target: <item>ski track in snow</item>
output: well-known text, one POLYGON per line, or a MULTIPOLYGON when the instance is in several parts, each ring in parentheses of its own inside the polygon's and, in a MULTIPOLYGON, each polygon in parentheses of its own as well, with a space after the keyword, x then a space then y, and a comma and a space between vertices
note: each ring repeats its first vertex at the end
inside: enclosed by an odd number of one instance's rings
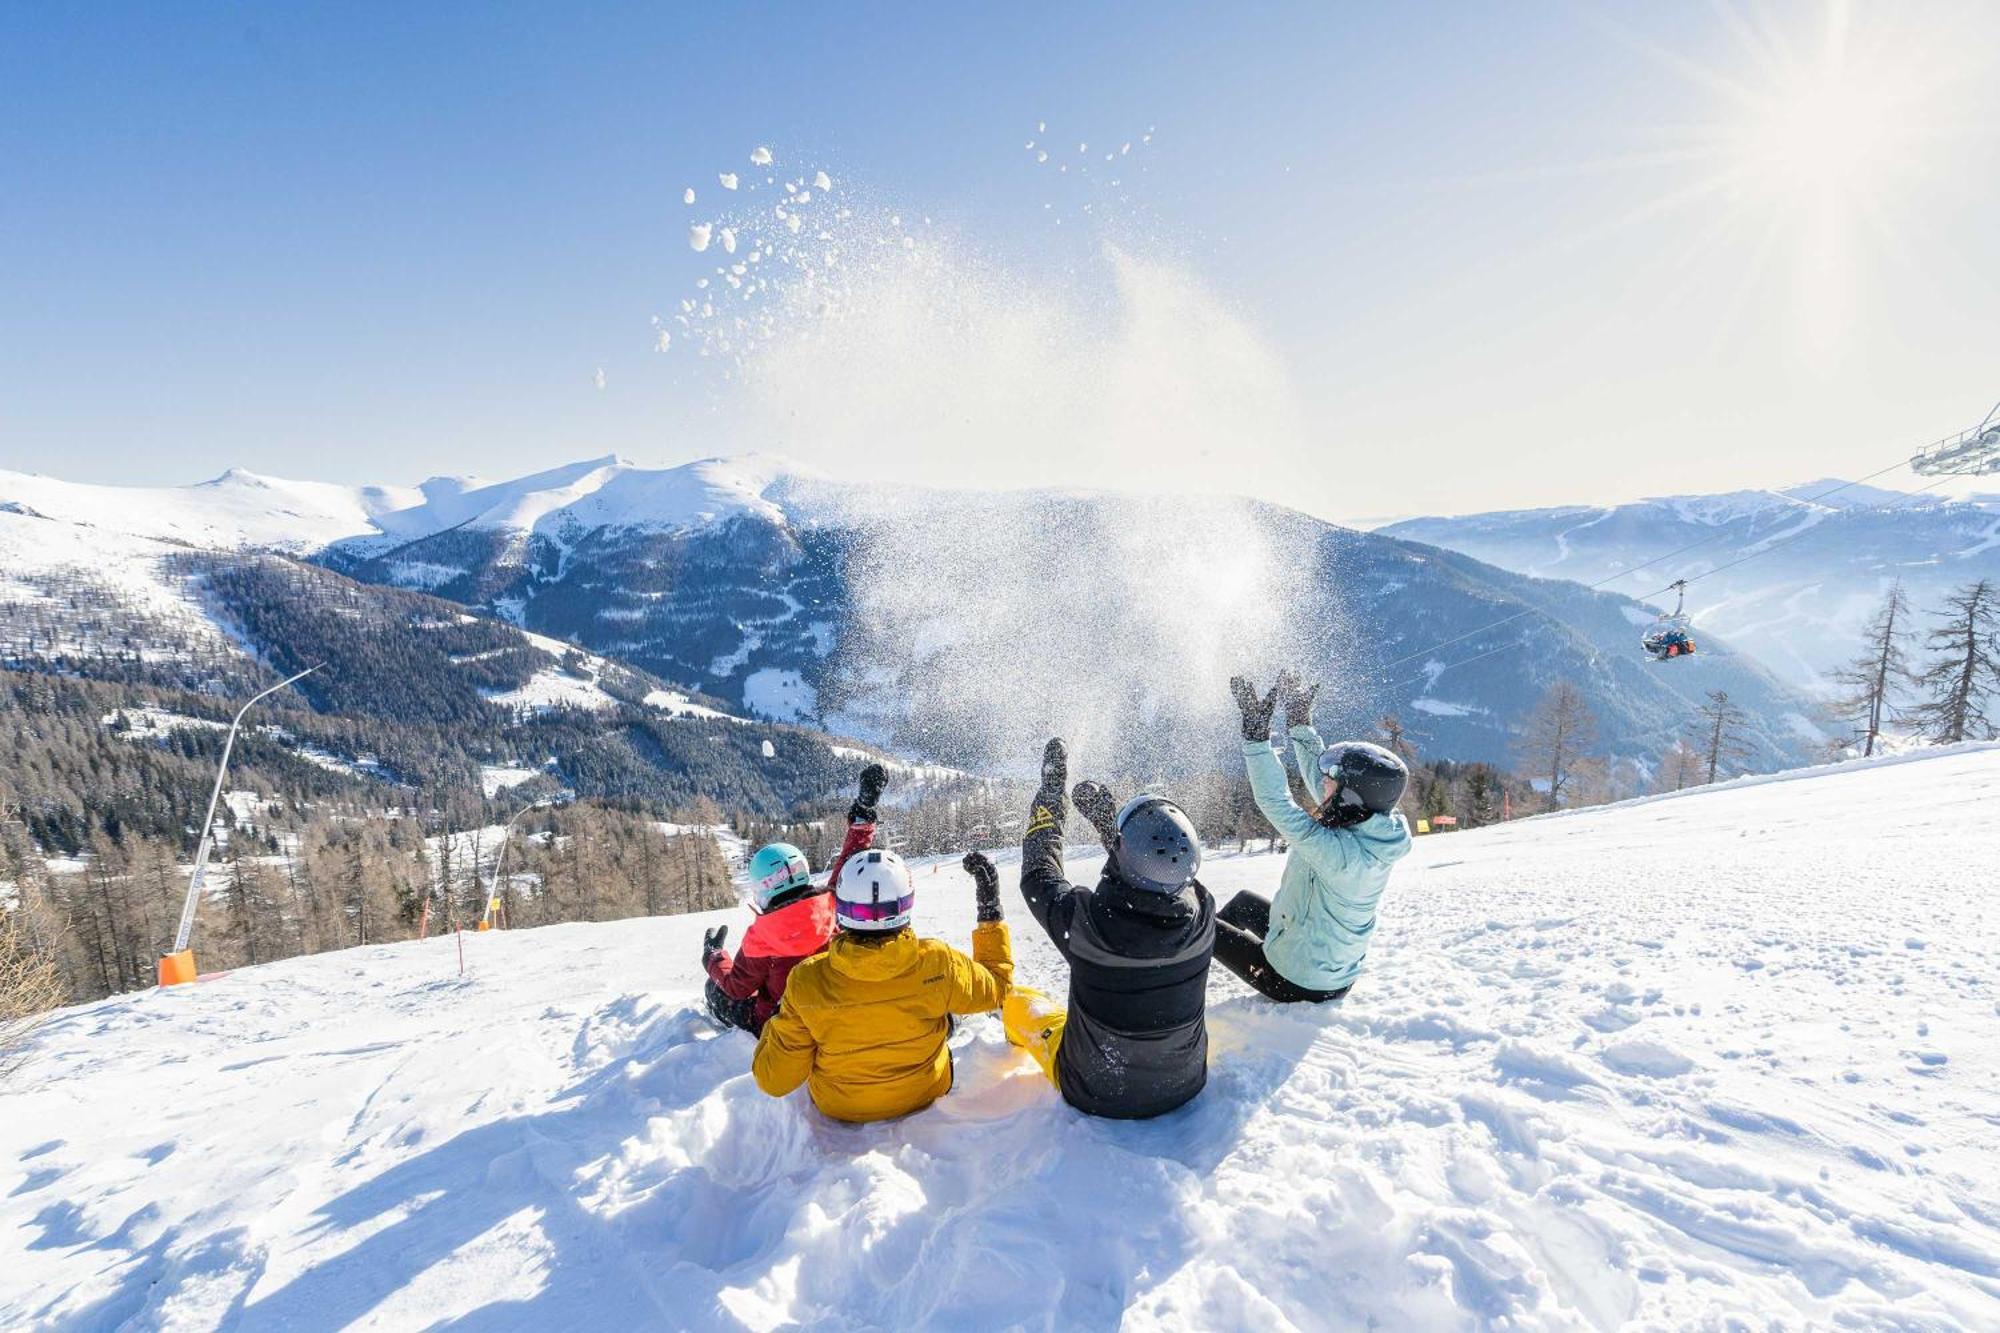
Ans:
MULTIPOLYGON (((1804 1327, 2000 1327, 2000 1217, 1991 868, 2000 857, 2000 747, 1983 747, 1424 839, 1392 882, 1367 974, 1341 1006, 1278 1008, 1216 973, 1209 1088, 1182 1111, 1145 1124, 1093 1121, 1068 1111, 987 1016, 960 1023, 953 1094, 896 1123, 851 1128, 822 1120, 803 1097, 765 1099, 747 1076, 752 1043, 697 1016, 699 933, 737 912, 465 937, 466 977, 450 938, 294 961, 71 1009, 44 1031, 34 1062, 0 1094, 0 1325, 9 1328, 760 1328, 792 1323, 851 1328, 1804 1327)), ((968 881, 950 862, 919 867, 920 926, 964 946, 972 921, 968 881)), ((1059 987, 1060 961, 1010 893, 1020 981, 1059 987)), ((1214 854, 1204 877, 1218 893, 1274 887, 1281 858, 1214 854)))

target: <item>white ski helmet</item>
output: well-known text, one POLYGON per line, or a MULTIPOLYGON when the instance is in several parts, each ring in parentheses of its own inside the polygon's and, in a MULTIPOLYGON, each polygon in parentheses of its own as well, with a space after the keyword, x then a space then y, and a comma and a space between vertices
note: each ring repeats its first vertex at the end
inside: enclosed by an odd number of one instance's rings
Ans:
POLYGON ((911 918, 915 894, 914 878, 905 861, 894 851, 872 849, 852 855, 844 865, 835 887, 835 913, 838 924, 845 930, 857 932, 887 932, 906 926, 911 918))

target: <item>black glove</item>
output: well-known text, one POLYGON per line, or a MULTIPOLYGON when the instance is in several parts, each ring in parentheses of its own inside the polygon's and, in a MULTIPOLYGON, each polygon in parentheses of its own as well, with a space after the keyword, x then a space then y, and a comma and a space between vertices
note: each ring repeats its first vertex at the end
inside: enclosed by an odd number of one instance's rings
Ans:
POLYGON ((1059 834, 1067 815, 1067 759, 1066 746, 1060 738, 1052 738, 1046 744, 1042 761, 1041 782, 1031 802, 1030 818, 1026 831, 1028 836, 1052 830, 1059 834))
POLYGON ((1059 820, 1066 816, 1065 793, 1067 786, 1067 755, 1065 743, 1059 738, 1053 738, 1046 743, 1041 769, 1041 782, 1035 797, 1037 803, 1044 806, 1059 820))
POLYGON ((850 807, 848 817, 850 823, 874 823, 877 819, 877 805, 887 782, 887 773, 880 763, 871 763, 862 770, 859 779, 858 797, 850 807))
POLYGON ((1231 677, 1230 686, 1242 716, 1242 734, 1247 741, 1268 743, 1271 736, 1271 720, 1276 707, 1278 692, 1277 686, 1260 698, 1253 685, 1245 677, 1231 677))
POLYGON ((1077 783, 1071 793, 1076 808, 1095 828, 1107 852, 1114 850, 1118 836, 1116 820, 1117 808, 1115 799, 1102 784, 1092 781, 1077 783))
POLYGON ((1288 727, 1310 726, 1312 708, 1321 686, 1317 683, 1307 686, 1301 676, 1291 671, 1280 671, 1277 686, 1288 727))
POLYGON ((723 951, 729 927, 725 924, 716 927, 704 934, 703 963, 712 956, 723 951))
POLYGON ((974 880, 978 922, 983 923, 1004 920, 999 895, 999 877, 997 869, 985 854, 976 851, 965 854, 961 865, 974 880))

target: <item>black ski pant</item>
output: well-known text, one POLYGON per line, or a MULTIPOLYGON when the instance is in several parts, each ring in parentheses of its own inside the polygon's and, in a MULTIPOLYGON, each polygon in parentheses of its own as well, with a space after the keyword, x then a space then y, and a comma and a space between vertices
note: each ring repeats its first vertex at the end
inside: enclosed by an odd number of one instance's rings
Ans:
POLYGON ((1311 990, 1294 984, 1277 972, 1265 956, 1263 941, 1269 930, 1271 902, 1246 890, 1239 893, 1217 912, 1214 959, 1258 992, 1279 1003, 1322 1002, 1342 998, 1351 987, 1330 991, 1311 990))
POLYGON ((755 1004, 752 998, 738 999, 729 996, 711 979, 706 983, 704 995, 709 1013, 719 1023, 726 1027, 742 1029, 754 1036, 759 1035, 759 1029, 754 1022, 755 1004))

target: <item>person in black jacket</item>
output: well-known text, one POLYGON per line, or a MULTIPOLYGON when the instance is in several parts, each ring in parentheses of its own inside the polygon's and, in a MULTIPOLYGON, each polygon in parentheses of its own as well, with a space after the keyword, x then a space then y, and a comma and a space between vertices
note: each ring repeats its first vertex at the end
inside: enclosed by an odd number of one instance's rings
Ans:
POLYGON ((1206 1082, 1205 990, 1216 935, 1213 895, 1197 881, 1201 845, 1184 813, 1160 797, 1140 797, 1118 811, 1108 790, 1096 783, 1077 784, 1076 805, 1104 838, 1109 855, 1097 887, 1086 890, 1065 880, 1062 851, 1066 813, 1067 754, 1061 739, 1049 741, 1024 843, 1021 888, 1028 906, 1072 969, 1066 1010, 1036 991, 1015 987, 1002 1005, 1008 1039, 1032 1053, 1068 1103, 1087 1114, 1124 1119, 1150 1118, 1175 1109, 1196 1095, 1206 1082))

